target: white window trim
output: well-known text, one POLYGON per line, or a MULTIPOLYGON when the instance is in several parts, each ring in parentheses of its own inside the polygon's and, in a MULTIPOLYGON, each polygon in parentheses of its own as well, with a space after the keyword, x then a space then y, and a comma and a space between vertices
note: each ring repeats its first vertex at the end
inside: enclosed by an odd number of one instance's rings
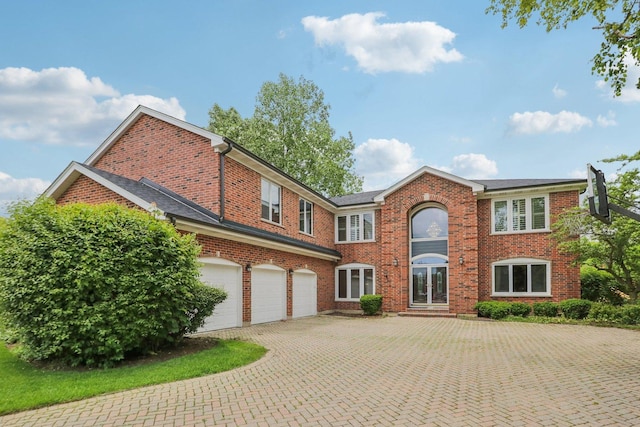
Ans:
POLYGON ((274 224, 281 225, 283 218, 283 213, 282 198, 283 200, 282 186, 271 181, 263 177, 261 179, 261 198, 260 202, 261 204, 260 209, 262 209, 262 183, 264 182, 268 183, 269 187, 269 196, 271 195, 271 188, 275 186, 278 188, 279 200, 279 222, 273 221, 272 218, 272 201, 270 197, 269 198, 269 218, 262 217, 262 211, 260 214, 260 218, 264 221, 274 224))
MULTIPOLYGON (((314 204, 311 202, 301 197, 300 196, 299 203, 302 201, 310 205, 310 214, 311 212, 310 220, 309 229, 310 227, 310 232, 306 232, 306 214, 305 217, 305 230, 300 230, 299 224, 298 226, 299 232, 306 235, 313 236, 314 213, 314 204)), ((298 218, 298 224, 299 222, 299 216, 298 218)), ((300 211, 299 214, 300 216, 300 211)))
POLYGON ((353 212, 340 214, 336 214, 334 223, 335 227, 335 244, 358 243, 375 242, 376 226, 375 211, 362 211, 360 212, 353 212), (370 239, 349 240, 351 235, 351 225, 350 216, 358 215, 360 219, 359 221, 361 229, 360 230, 360 234, 363 238, 364 234, 364 221, 363 216, 370 213, 372 221, 372 238, 370 239), (339 239, 338 218, 346 216, 346 234, 347 240, 341 241, 339 239))
MULTIPOLYGON (((364 269, 372 269, 373 285, 373 294, 377 293, 376 292, 376 271, 374 266, 366 264, 358 263, 350 263, 352 264, 347 264, 336 267, 335 272, 335 301, 340 301, 359 302, 361 297, 355 298, 339 298, 339 271, 344 270, 349 271, 359 269, 360 271, 360 296, 364 295, 364 269)), ((350 294, 350 282, 347 286, 348 293, 350 294)), ((350 278, 350 274, 347 274, 347 277, 350 278)))
MULTIPOLYGON (((492 277, 491 286, 491 296, 499 297, 503 296, 514 297, 551 297, 551 261, 541 259, 527 258, 514 258, 499 261, 491 264, 491 273, 492 277), (527 288, 531 290, 531 281, 530 266, 535 264, 536 265, 546 265, 546 275, 547 291, 545 292, 495 292, 496 280, 495 267, 499 266, 528 265, 528 279, 527 288)), ((510 268, 510 289, 513 289, 513 284, 512 271, 510 268)))
POLYGON ((535 233, 550 232, 550 219, 549 194, 533 194, 535 195, 519 196, 514 196, 507 198, 500 198, 492 199, 491 206, 491 234, 494 235, 525 233, 535 233), (532 207, 531 199, 536 198, 545 198, 545 228, 541 229, 532 229, 532 207), (512 202, 515 200, 520 200, 525 198, 526 220, 526 225, 524 230, 513 230, 513 217, 512 202), (496 223, 495 212, 495 204, 498 202, 507 202, 507 231, 496 231, 495 228, 496 223))

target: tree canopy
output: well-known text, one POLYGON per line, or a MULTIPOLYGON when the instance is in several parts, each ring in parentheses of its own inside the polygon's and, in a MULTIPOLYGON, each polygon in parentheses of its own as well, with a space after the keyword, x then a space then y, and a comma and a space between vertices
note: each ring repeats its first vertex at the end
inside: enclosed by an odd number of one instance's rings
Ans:
MULTIPOLYGON (((492 0, 486 12, 502 16, 503 29, 512 20, 516 22, 520 28, 525 27, 533 16, 537 16, 536 23, 545 27, 548 32, 557 29, 566 28, 570 23, 586 17, 592 17, 597 24, 592 28, 602 31, 603 38, 599 52, 594 55, 592 71, 604 77, 605 81, 609 81, 616 96, 619 96, 626 83, 629 65, 640 65, 640 2, 636 0, 492 0)), ((640 90, 640 79, 636 83, 636 87, 640 90)))
MULTIPOLYGON (((611 224, 605 224, 591 216, 587 208, 579 208, 563 214, 555 224, 555 235, 559 241, 560 250, 576 255, 578 261, 585 265, 590 265, 598 270, 608 272, 615 280, 619 290, 629 295, 631 301, 636 301, 640 292, 640 223, 623 215, 612 213, 611 224)), ((628 170, 620 172, 615 180, 607 184, 607 192, 611 200, 625 208, 637 211, 640 200, 640 169, 633 168, 628 170)))
POLYGON ((300 77, 298 81, 281 73, 277 82, 268 81, 263 84, 256 98, 256 104, 252 118, 243 118, 235 108, 224 109, 216 103, 209 111, 210 119, 208 129, 233 140, 294 178, 326 196, 336 196, 361 191, 362 187, 362 178, 356 175, 353 170, 355 161, 353 157, 354 142, 350 133, 345 137, 335 137, 335 131, 329 123, 330 104, 325 103, 323 91, 311 81, 300 77))

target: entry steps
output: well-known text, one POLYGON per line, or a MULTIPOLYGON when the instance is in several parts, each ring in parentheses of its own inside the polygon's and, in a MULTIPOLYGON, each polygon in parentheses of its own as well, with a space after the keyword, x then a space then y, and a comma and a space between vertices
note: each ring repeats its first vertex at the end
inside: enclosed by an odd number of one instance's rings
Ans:
POLYGON ((398 316, 409 317, 437 317, 454 318, 458 316, 454 313, 450 313, 448 307, 409 307, 403 312, 398 312, 398 316))

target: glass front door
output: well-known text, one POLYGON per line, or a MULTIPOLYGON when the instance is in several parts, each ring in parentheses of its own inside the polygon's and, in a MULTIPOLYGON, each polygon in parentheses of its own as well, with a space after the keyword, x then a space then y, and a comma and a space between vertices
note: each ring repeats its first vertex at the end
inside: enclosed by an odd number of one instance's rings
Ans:
POLYGON ((412 267, 412 298, 411 305, 434 304, 448 304, 447 265, 421 265, 412 267))

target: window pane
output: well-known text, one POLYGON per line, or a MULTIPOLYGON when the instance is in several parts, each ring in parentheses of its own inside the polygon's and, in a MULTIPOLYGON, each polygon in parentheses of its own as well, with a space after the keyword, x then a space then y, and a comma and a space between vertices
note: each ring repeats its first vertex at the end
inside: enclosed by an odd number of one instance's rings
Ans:
POLYGON ((269 194, 270 196, 269 189, 269 184, 266 180, 262 180, 261 185, 261 207, 262 205, 261 213, 261 217, 268 220, 269 218, 270 205, 269 194))
POLYGON ((313 213, 312 204, 309 202, 305 202, 306 204, 306 231, 308 234, 312 234, 313 230, 313 216, 312 211, 313 213))
POLYGON ((355 299, 359 299, 360 297, 360 270, 358 269, 353 269, 355 270, 351 270, 350 285, 351 292, 350 297, 350 298, 355 299))
POLYGON ((271 183, 271 213, 272 211, 271 221, 279 223, 280 221, 280 187, 271 183))
POLYGON ((299 230, 308 234, 312 234, 312 218, 311 207, 312 207, 311 203, 306 201, 307 200, 300 199, 299 208, 299 230))
POLYGON ((350 218, 350 241, 359 241, 360 239, 360 216, 358 215, 351 215, 350 218))
POLYGON ((539 197, 531 199, 532 211, 532 229, 546 229, 545 212, 545 197, 539 197))
POLYGON ((513 230, 526 230, 526 200, 524 199, 512 200, 513 218, 513 230))
POLYGON ((503 265, 505 266, 495 266, 495 292, 509 292, 509 266, 503 265))
POLYGON ((338 298, 347 298, 347 270, 339 270, 338 273, 338 298))
POLYGON ((338 219, 338 241, 343 242, 347 240, 347 225, 346 216, 339 216, 338 219))
POLYGON ((373 269, 364 269, 364 294, 367 295, 374 294, 374 286, 373 269))
POLYGON ((363 216, 364 229, 363 234, 363 240, 371 240, 374 238, 373 235, 373 215, 370 213, 364 213, 363 216))
POLYGON ((547 292, 547 274, 546 267, 548 266, 544 265, 531 265, 531 292, 547 292))
POLYGON ((527 292, 527 265, 512 265, 513 277, 513 292, 527 292))
POLYGON ((415 214, 412 218, 412 238, 427 238, 448 237, 448 212, 439 208, 426 208, 415 214))
POLYGON ((508 215, 507 210, 507 201, 498 201, 494 203, 494 219, 495 223, 494 227, 494 231, 498 232, 507 231, 507 220, 508 222, 507 215, 508 215))

